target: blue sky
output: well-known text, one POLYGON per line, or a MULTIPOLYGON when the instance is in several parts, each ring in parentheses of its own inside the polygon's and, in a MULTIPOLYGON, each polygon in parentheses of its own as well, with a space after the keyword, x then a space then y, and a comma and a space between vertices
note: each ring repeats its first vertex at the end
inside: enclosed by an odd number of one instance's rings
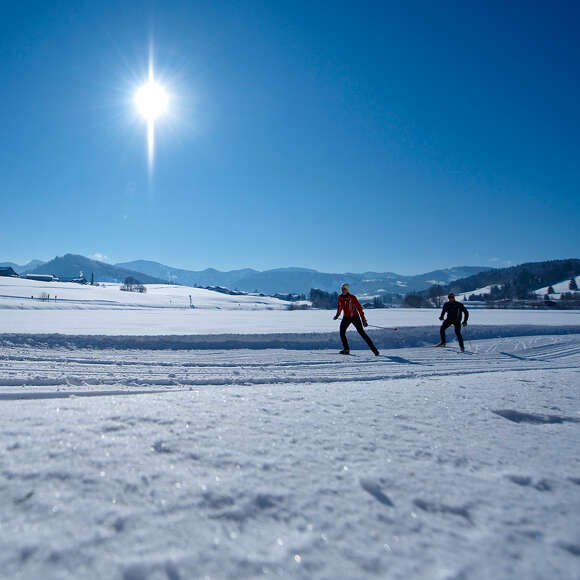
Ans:
POLYGON ((454 265, 494 265, 578 256, 580 95, 578 20, 579 2, 173 2, 24 2, 4 3, 0 29, 0 76, 2 83, 0 162, 0 199, 3 208, 0 260, 48 259, 68 252, 104 257, 111 262, 145 258, 191 269, 302 266, 328 271, 393 271, 408 274, 454 265), (165 82, 171 96, 169 114, 157 124, 154 174, 148 176, 144 122, 137 118, 132 102, 134 91, 146 77, 149 40, 153 41, 156 78, 165 82))

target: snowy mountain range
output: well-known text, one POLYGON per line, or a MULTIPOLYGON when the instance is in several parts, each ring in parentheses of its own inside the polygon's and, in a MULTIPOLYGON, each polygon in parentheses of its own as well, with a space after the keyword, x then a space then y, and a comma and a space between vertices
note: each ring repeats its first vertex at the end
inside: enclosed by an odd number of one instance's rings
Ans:
POLYGON ((423 290, 436 283, 443 284, 490 269, 482 266, 463 266, 438 270, 416 275, 403 275, 391 272, 335 273, 326 273, 311 269, 295 267, 283 268, 260 271, 249 268, 227 271, 222 271, 211 268, 199 271, 176 268, 153 261, 141 260, 112 264, 90 259, 81 255, 67 254, 45 263, 35 260, 24 266, 16 266, 9 262, 4 263, 21 273, 52 274, 64 278, 78 276, 81 272, 89 279, 94 272, 95 282, 121 282, 128 276, 136 277, 143 283, 159 283, 170 282, 176 284, 192 286, 221 286, 251 292, 255 291, 269 294, 282 293, 308 293, 312 287, 327 291, 336 291, 343 282, 349 282, 353 292, 370 295, 399 294, 423 290))
POLYGON ((404 293, 422 290, 435 283, 447 284, 457 279, 491 269, 488 267, 466 266, 437 270, 423 274, 408 276, 391 272, 337 273, 325 273, 311 269, 295 267, 274 269, 263 271, 248 269, 225 271, 210 269, 196 271, 173 268, 157 262, 140 260, 116 265, 180 284, 205 286, 212 285, 220 285, 250 292, 255 291, 267 293, 308 293, 312 287, 327 291, 336 291, 342 282, 349 282, 353 292, 364 294, 377 294, 404 293))
POLYGON ((89 281, 94 273, 95 282, 122 282, 128 277, 133 277, 138 278, 141 283, 154 284, 164 283, 167 279, 160 279, 150 275, 88 258, 80 255, 68 254, 61 257, 56 257, 48 262, 42 263, 26 273, 35 274, 52 274, 60 278, 72 278, 84 275, 89 281))
POLYGON ((580 273, 580 260, 573 259, 528 263, 508 268, 497 269, 483 266, 461 266, 436 270, 416 275, 403 275, 392 272, 326 273, 311 269, 296 267, 279 268, 262 271, 249 268, 225 271, 210 268, 202 270, 191 270, 169 266, 155 261, 141 260, 111 264, 88 258, 80 255, 67 254, 44 263, 34 259, 24 266, 5 261, 0 266, 9 266, 19 273, 53 274, 61 278, 71 278, 83 274, 88 280, 93 273, 96 282, 121 282, 130 275, 145 284, 169 283, 190 286, 222 286, 247 292, 258 292, 267 294, 308 293, 313 287, 329 292, 336 291, 344 281, 350 283, 352 291, 357 294, 371 296, 417 292, 425 292, 433 285, 438 284, 459 294, 484 289, 493 285, 510 283, 527 291, 534 292, 541 287, 559 282, 580 273))

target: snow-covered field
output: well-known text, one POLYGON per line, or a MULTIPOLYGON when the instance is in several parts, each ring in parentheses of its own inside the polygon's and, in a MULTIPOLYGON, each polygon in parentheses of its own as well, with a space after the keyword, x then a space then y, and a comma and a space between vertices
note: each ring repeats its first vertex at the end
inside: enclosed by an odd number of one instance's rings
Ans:
MULTIPOLYGON (((187 335, 275 333, 319 333, 336 332, 338 324, 333 319, 334 311, 318 310, 296 311, 188 309, 66 310, 0 310, 0 333, 60 334, 149 335, 187 335)), ((580 327, 580 311, 516 310, 484 310, 471 310, 470 324, 477 326, 502 326, 507 329, 514 326, 527 325, 550 327, 566 325, 580 327)), ((434 309, 383 309, 366 311, 369 324, 391 328, 438 326, 439 311, 434 309)))
MULTIPOLYGON (((135 305, 77 302, 53 310, 52 303, 35 301, 40 307, 12 307, 19 299, 0 297, 0 579, 56 579, 183 580, 191 578, 414 579, 580 579, 580 312, 473 310, 466 333, 470 354, 460 355, 454 341, 445 349, 424 348, 438 340, 438 310, 368 310, 369 331, 383 354, 375 358, 355 333, 349 334, 354 356, 340 357, 337 324, 329 311, 291 311, 255 296, 239 307, 238 296, 196 294, 200 309, 167 304, 176 286, 145 295, 152 303, 135 305)), ((118 288, 103 288, 119 297, 118 288)))
MULTIPOLYGON (((279 333, 283 334, 336 333, 337 323, 332 320, 333 311, 310 310, 306 311, 287 310, 291 303, 274 298, 251 295, 233 296, 212 291, 182 286, 158 285, 147 285, 147 293, 120 292, 118 284, 109 284, 103 287, 84 286, 72 283, 51 283, 0 277, 0 334, 13 333, 31 335, 52 334, 75 335, 121 335, 144 336, 233 334, 238 335, 279 333), (39 300, 43 294, 50 294, 51 300, 39 300), (189 308, 189 295, 195 308, 189 308)), ((537 311, 472 309, 470 323, 477 326, 501 326, 507 331, 515 326, 529 325, 545 327, 560 326, 580 326, 580 311, 537 311)), ((434 309, 384 309, 366 311, 370 325, 393 328, 437 326, 439 311, 434 309)), ((401 346, 412 344, 395 342, 386 346, 401 346)))
POLYGON ((106 284, 94 286, 63 282, 43 282, 18 278, 0 277, 0 310, 18 309, 19 310, 121 310, 128 311, 136 309, 190 309, 190 301, 195 308, 210 309, 249 310, 286 309, 290 303, 272 297, 253 295, 229 295, 214 291, 186 286, 146 284, 146 293, 120 291, 121 284, 106 284))

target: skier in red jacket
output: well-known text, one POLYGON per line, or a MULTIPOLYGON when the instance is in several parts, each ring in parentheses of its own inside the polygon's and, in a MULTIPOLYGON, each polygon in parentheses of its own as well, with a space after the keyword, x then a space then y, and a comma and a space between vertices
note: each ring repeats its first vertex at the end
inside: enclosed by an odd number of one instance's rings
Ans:
POLYGON ((340 325, 340 336, 344 348, 339 353, 346 355, 350 354, 350 350, 346 335, 346 330, 352 322, 360 335, 366 342, 373 353, 378 356, 379 352, 374 344, 363 328, 368 326, 362 307, 356 297, 349 293, 349 285, 344 283, 341 287, 341 293, 338 297, 337 311, 334 320, 337 320, 341 312, 345 312, 340 325))

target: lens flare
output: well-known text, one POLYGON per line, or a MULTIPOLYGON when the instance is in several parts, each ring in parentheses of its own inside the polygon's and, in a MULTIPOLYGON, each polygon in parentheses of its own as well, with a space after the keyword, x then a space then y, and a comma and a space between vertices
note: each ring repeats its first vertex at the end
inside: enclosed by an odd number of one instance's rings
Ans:
POLYGON ((165 89, 159 84, 153 80, 150 80, 137 90, 134 100, 137 111, 143 118, 149 122, 155 121, 159 117, 167 111, 169 102, 169 97, 165 89))
POLYGON ((170 95, 163 84, 157 81, 154 68, 153 47, 153 43, 151 40, 149 48, 148 74, 142 85, 136 87, 133 97, 133 105, 138 115, 143 119, 146 124, 147 134, 147 156, 150 183, 152 179, 155 151, 155 126, 161 117, 168 113, 170 102, 170 95))

